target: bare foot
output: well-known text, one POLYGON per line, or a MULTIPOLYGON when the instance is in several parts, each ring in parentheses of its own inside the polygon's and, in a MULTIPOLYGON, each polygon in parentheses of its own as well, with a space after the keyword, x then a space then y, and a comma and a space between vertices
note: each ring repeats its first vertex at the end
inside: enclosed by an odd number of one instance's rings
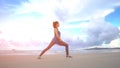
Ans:
POLYGON ((41 59, 41 56, 38 56, 38 59, 41 59))
POLYGON ((66 58, 72 58, 72 56, 66 56, 66 58))

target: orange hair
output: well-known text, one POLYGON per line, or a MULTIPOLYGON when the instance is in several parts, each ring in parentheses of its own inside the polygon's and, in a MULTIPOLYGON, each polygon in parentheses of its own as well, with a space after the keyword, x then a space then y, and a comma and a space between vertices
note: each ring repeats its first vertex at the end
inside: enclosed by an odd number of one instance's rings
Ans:
POLYGON ((58 28, 56 26, 59 22, 58 21, 54 21, 53 24, 53 28, 58 28))

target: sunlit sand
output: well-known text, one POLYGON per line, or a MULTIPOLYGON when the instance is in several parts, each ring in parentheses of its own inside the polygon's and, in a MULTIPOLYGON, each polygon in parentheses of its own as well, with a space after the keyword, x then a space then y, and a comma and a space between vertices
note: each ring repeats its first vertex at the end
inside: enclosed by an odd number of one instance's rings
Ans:
POLYGON ((72 58, 67 58, 66 59, 65 54, 47 54, 43 55, 41 59, 37 59, 38 56, 36 55, 0 55, 0 68, 119 68, 120 66, 120 53, 118 52, 114 52, 112 53, 87 53, 75 54, 71 54, 72 56, 72 58))

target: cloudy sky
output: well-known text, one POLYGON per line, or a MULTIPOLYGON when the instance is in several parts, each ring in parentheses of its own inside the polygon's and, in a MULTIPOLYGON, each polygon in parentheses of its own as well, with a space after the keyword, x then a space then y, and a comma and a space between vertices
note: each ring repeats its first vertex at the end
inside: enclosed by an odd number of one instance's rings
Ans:
MULTIPOLYGON (((9 49, 18 49, 29 50, 42 49, 46 47, 49 43, 54 35, 53 32, 52 22, 56 20, 60 21, 60 25, 59 29, 63 35, 60 37, 70 45, 70 49, 77 49, 87 47, 97 46, 104 47, 120 47, 120 41, 119 37, 120 31, 120 1, 118 0, 110 0, 108 1, 102 0, 56 0, 0 0, 0 50, 9 49)), ((55 49, 61 49, 61 47, 56 46, 52 48, 55 49)))

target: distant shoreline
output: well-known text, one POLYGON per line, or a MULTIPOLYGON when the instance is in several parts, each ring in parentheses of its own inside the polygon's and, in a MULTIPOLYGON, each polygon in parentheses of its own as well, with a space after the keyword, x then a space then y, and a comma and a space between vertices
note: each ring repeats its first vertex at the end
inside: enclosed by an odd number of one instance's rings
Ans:
MULTIPOLYGON (((75 50, 70 50, 70 54, 75 54, 88 53, 107 53, 116 52, 120 52, 120 48, 89 48, 91 49, 87 49, 75 50)), ((0 50, 0 55, 38 55, 41 51, 42 50, 0 50)), ((47 54, 63 54, 66 52, 63 50, 64 51, 60 50, 50 50, 45 53, 47 54)))

